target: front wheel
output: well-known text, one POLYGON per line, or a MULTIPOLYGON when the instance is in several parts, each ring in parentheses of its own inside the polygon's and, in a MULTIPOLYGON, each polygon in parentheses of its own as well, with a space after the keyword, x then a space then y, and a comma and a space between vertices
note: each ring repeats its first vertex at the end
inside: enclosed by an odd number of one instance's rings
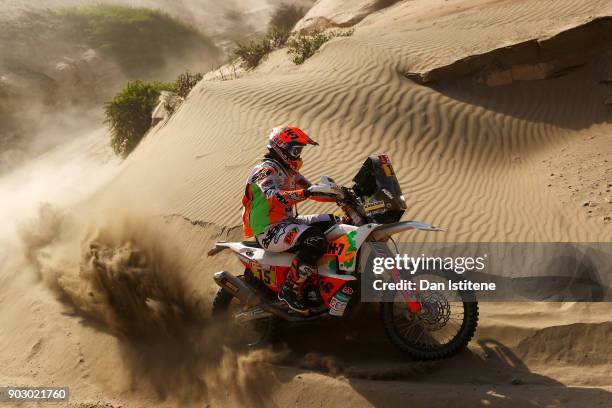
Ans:
POLYGON ((419 312, 413 313, 409 311, 401 293, 397 293, 394 299, 381 303, 380 314, 385 331, 391 342, 401 351, 409 357, 419 360, 434 360, 448 357, 466 348, 474 334, 478 323, 478 306, 473 293, 459 292, 449 293, 433 291, 419 293, 421 308, 419 312))
MULTIPOLYGON (((255 348, 263 346, 272 341, 276 332, 277 326, 277 319, 273 316, 263 318, 243 323, 236 322, 233 315, 239 311, 242 306, 241 302, 224 289, 220 288, 217 292, 213 301, 212 310, 213 317, 222 324, 227 343, 238 348, 255 348)), ((238 278, 244 279, 242 275, 238 278)))

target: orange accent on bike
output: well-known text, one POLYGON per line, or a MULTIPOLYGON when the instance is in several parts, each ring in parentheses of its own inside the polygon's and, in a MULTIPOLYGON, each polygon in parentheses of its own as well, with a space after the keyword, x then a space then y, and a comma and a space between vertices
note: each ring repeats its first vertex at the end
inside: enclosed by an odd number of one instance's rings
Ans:
POLYGON ((328 243, 325 255, 335 255, 338 260, 338 267, 342 269, 350 268, 355 261, 357 253, 357 247, 354 238, 356 234, 356 231, 351 231, 346 234, 328 243))

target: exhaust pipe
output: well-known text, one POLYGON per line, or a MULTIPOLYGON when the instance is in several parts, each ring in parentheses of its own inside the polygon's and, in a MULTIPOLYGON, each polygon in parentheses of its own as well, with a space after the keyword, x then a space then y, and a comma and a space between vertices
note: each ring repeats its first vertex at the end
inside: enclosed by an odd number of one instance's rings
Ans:
POLYGON ((261 300, 253 290, 237 277, 226 271, 221 271, 216 273, 215 273, 213 278, 218 285, 226 290, 235 297, 239 299, 243 304, 249 307, 255 306, 261 303, 261 300))
MULTIPOLYGON (((241 301, 245 305, 251 308, 255 306, 259 307, 265 312, 270 313, 284 320, 291 321, 304 321, 317 319, 321 317, 318 315, 306 317, 300 317, 292 315, 287 312, 272 305, 263 299, 250 287, 237 277, 226 271, 218 271, 213 277, 216 283, 241 301)), ((255 316, 247 315, 238 317, 248 319, 267 317, 265 315, 255 316)))

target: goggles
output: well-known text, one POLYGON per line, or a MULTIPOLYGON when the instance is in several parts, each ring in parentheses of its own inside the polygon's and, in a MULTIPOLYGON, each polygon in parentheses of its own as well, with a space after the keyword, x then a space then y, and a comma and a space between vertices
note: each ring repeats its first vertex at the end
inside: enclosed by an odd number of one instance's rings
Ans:
POLYGON ((301 156, 302 151, 304 147, 305 146, 291 146, 287 149, 287 153, 291 158, 295 159, 299 159, 301 156))

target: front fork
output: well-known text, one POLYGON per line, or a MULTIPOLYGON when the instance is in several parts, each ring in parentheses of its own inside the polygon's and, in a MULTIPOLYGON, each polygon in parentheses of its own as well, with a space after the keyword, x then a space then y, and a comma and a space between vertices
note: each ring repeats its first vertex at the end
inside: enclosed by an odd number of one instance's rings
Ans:
MULTIPOLYGON (((419 312, 422 308, 421 302, 419 300, 419 291, 415 289, 416 290, 403 290, 400 292, 403 298, 407 308, 412 314, 419 312)), ((381 242, 376 242, 372 247, 377 257, 378 256, 386 257, 392 255, 389 247, 388 247, 386 243, 384 249, 377 244, 384 244, 381 242)), ((396 283, 400 283, 402 279, 400 273, 396 268, 391 269, 391 277, 392 281, 396 283)))
MULTIPOLYGON (((403 297, 407 307, 411 313, 416 313, 421 310, 421 304, 418 299, 419 299, 419 293, 417 289, 413 290, 401 290, 402 297, 403 297)), ((401 283, 401 277, 398 270, 394 268, 391 273, 392 280, 396 283, 401 283)))

